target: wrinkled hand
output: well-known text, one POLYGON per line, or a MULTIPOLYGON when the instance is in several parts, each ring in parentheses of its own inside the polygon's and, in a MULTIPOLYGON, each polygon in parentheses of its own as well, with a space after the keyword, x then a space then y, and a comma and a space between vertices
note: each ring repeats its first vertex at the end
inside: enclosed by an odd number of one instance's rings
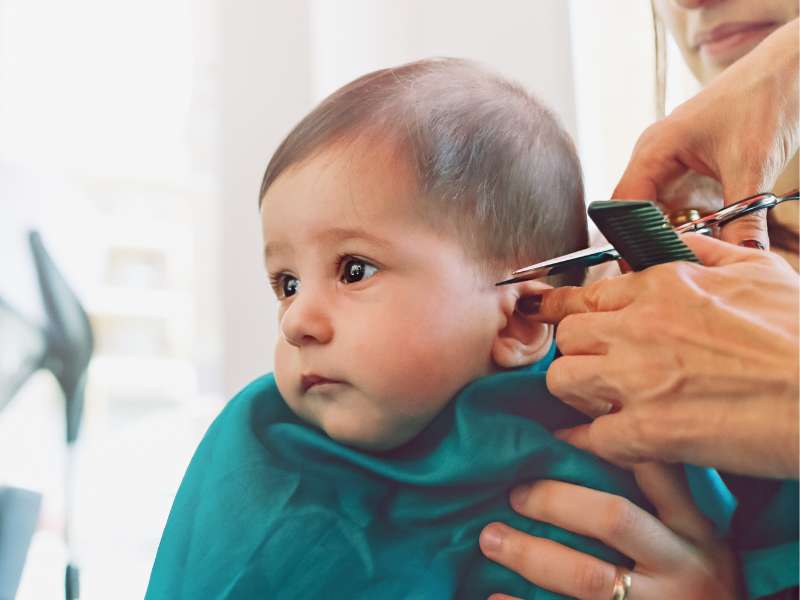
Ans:
MULTIPOLYGON (((751 52, 729 67, 697 95, 678 107, 667 117, 646 129, 636 144, 631 160, 613 195, 617 199, 653 199, 669 204, 668 189, 680 178, 692 171, 713 178, 722 184, 725 205, 760 192, 772 190, 776 179, 797 151, 800 114, 798 107, 798 20, 795 19, 774 32, 751 52)), ((755 239, 768 249, 765 210, 729 223, 722 229, 721 238, 734 244, 755 239)))
MULTIPOLYGON (((694 505, 678 469, 669 469, 664 465, 649 463, 634 468, 638 485, 658 511, 657 518, 623 498, 595 490, 557 481, 543 481, 512 491, 511 506, 524 516, 553 524, 573 532, 597 539, 635 560, 629 598, 637 600, 660 600, 671 598, 690 600, 724 600, 739 598, 736 560, 728 547, 714 536, 713 528, 694 505)), ((480 546, 486 556, 514 571, 538 586, 581 600, 608 600, 612 595, 615 573, 615 566, 552 541, 531 536, 499 523, 492 523, 481 532, 480 546)), ((493 594, 491 600, 510 599, 509 595, 493 594)))
POLYGON ((682 237, 706 266, 677 261, 577 288, 565 287, 543 291, 538 311, 529 318, 559 324, 555 339, 563 356, 556 359, 547 372, 547 385, 555 396, 595 419, 592 423, 559 433, 564 439, 622 466, 652 460, 698 464, 751 475, 796 478, 798 467, 798 341, 798 276, 784 260, 769 253, 739 247, 691 233, 682 237))

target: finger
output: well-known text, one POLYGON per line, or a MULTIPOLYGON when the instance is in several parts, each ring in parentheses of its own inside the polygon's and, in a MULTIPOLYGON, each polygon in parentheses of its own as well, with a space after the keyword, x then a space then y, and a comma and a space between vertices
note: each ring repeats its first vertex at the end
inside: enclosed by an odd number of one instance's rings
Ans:
MULTIPOLYGON (((588 424, 554 432, 555 437, 624 468, 629 469, 639 464, 657 461, 676 463, 686 461, 684 445, 675 443, 673 433, 663 426, 663 419, 675 419, 672 415, 667 416, 664 411, 670 409, 662 404, 654 408, 626 404, 622 409, 596 418, 588 424)), ((696 464, 710 464, 708 461, 696 464)))
POLYGON ((638 486, 655 508, 660 519, 665 525, 680 535, 699 544, 708 543, 714 536, 713 525, 703 515, 695 504, 691 496, 682 466, 668 465, 661 463, 650 462, 636 465, 633 470, 638 486))
POLYGON ((682 234, 681 239, 688 245, 703 265, 708 266, 722 266, 761 256, 761 251, 735 245, 703 235, 694 233, 682 234))
POLYGON ((660 573, 685 559, 686 544, 657 518, 624 497, 560 481, 543 480, 526 487, 518 487, 511 493, 511 504, 515 511, 527 517, 549 523, 575 533, 597 539, 628 556, 645 569, 657 567, 660 573))
POLYGON ((577 356, 562 356, 555 360, 548 369, 546 375, 546 383, 549 391, 563 402, 593 418, 608 414, 615 406, 619 406, 621 396, 619 390, 611 385, 612 377, 607 377, 614 368, 605 355, 579 355, 577 356))
POLYGON ((519 311, 541 322, 557 323, 568 315, 582 313, 611 311, 620 309, 632 302, 638 288, 637 283, 626 275, 601 280, 584 287, 563 286, 559 288, 542 290, 534 303, 529 295, 519 301, 526 300, 524 307, 518 306, 519 311))
POLYGON ((654 200, 658 198, 658 187, 656 181, 650 177, 647 172, 641 172, 638 164, 631 164, 626 170, 617 185, 612 194, 612 199, 627 200, 654 200))
POLYGON ((595 423, 591 423, 560 430, 553 432, 554 437, 566 442, 580 449, 593 454, 624 469, 631 469, 635 463, 616 456, 609 456, 605 454, 603 446, 597 447, 593 440, 593 432, 596 430, 591 426, 595 423))
MULTIPOLYGON (((582 600, 608 600, 612 595, 616 571, 615 567, 605 562, 547 539, 539 538, 520 532, 500 523, 491 523, 481 532, 480 541, 481 550, 487 557, 517 573, 535 585, 569 597, 578 598, 582 600)), ((630 589, 637 588, 638 581, 634 580, 630 589)), ((647 600, 645 596, 637 596, 643 600, 647 600)), ((638 579, 637 574, 631 576, 638 579)))
POLYGON ((503 594, 496 593, 489 596, 488 600, 522 600, 520 598, 503 594))
POLYGON ((626 168, 612 195, 613 199, 630 200, 650 200, 655 201, 659 199, 659 191, 684 174, 687 170, 687 166, 675 157, 668 154, 660 156, 656 153, 660 150, 651 140, 658 137, 654 127, 644 133, 637 144, 630 162, 626 168))
POLYGON ((767 227, 767 210, 760 210, 730 222, 723 226, 720 231, 720 239, 729 243, 736 245, 740 245, 744 242, 755 241, 765 250, 769 250, 769 237, 767 227))
MULTIPOLYGON (((712 524, 699 510, 692 499, 682 467, 653 462, 639 463, 622 461, 614 463, 619 466, 632 469, 637 483, 647 499, 652 503, 661 522, 674 531, 684 537, 700 544, 706 543, 713 538, 714 530, 712 524)), ((592 439, 592 425, 582 425, 555 432, 556 437, 580 449, 597 454, 592 439)))
POLYGON ((610 315, 616 313, 583 313, 569 315, 560 322, 556 329, 556 343, 558 348, 563 355, 599 355, 606 354, 608 349, 605 332, 608 325, 610 315))

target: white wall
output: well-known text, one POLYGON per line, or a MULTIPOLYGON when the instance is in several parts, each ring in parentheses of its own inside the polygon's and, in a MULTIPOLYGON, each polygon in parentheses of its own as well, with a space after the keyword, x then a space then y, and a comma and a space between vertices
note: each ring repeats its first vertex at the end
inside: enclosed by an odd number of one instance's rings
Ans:
POLYGON ((400 2, 389 0, 311 0, 314 89, 315 99, 320 99, 349 81, 372 70, 432 56, 453 56, 477 60, 518 81, 534 92, 558 113, 571 134, 575 133, 574 95, 571 68, 569 18, 567 5, 562 0, 502 0, 491 3, 459 0, 407 0, 400 2))
POLYGON ((217 6, 222 48, 219 67, 221 102, 221 176, 220 211, 222 238, 220 258, 220 283, 223 348, 223 392, 228 397, 258 375, 271 371, 275 334, 275 301, 266 279, 262 256, 260 222, 257 204, 261 177, 272 152, 291 127, 311 106, 311 65, 309 55, 309 12, 306 2, 264 2, 260 0, 245 0, 234 2, 219 0, 217 6))
MULTIPOLYGON (((587 201, 608 199, 627 164, 636 141, 645 128, 655 120, 655 74, 654 37, 650 3, 642 0, 569 0, 576 106, 577 138, 585 179, 587 201)), ((697 86, 682 60, 676 46, 671 41, 668 45, 667 112, 697 90, 697 86)))

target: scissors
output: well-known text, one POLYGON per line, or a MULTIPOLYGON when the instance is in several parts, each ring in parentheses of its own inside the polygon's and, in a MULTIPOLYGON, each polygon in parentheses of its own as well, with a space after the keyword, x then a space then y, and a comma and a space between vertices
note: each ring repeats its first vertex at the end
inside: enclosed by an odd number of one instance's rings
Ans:
MULTIPOLYGON (((588 248, 531 265, 513 271, 511 278, 500 282, 495 285, 506 285, 558 274, 573 268, 580 267, 584 268, 620 259, 620 254, 611 244, 603 246, 588 248)), ((795 190, 780 197, 770 193, 761 193, 741 200, 699 219, 687 222, 675 228, 674 231, 679 234, 691 232, 709 232, 712 227, 721 225, 758 210, 771 208, 785 201, 800 200, 800 191, 795 190)))

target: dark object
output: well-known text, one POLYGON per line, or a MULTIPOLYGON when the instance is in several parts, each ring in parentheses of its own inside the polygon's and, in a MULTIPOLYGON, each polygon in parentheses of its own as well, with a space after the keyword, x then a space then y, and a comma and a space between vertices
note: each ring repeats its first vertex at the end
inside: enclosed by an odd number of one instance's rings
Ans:
POLYGON ((28 322, 0 298, 0 321, 2 346, 0 350, 0 410, 4 407, 33 373, 42 368, 52 373, 64 394, 66 427, 67 457, 65 538, 69 559, 65 577, 65 592, 67 600, 75 600, 78 596, 78 570, 72 561, 71 541, 72 503, 74 484, 73 476, 74 444, 78 437, 83 410, 86 374, 94 346, 93 335, 87 314, 46 249, 38 232, 32 231, 28 236, 46 316, 46 326, 42 329, 28 322))
POLYGON ((29 235, 29 241, 35 264, 40 288, 47 317, 46 335, 47 347, 42 366, 52 372, 64 393, 66 405, 66 443, 71 444, 77 439, 83 408, 86 370, 93 350, 93 337, 87 314, 72 290, 66 282, 42 243, 40 234, 33 230, 29 235))
POLYGON ((685 243, 678 236, 662 212, 650 201, 596 201, 589 204, 588 213, 599 229, 634 271, 640 271, 658 264, 680 260, 699 263, 698 259, 685 243))
POLYGON ((41 495, 33 491, 17 488, 0 486, 0 541, 0 600, 13 600, 18 588, 28 548, 33 534, 35 530, 41 503, 41 495))

